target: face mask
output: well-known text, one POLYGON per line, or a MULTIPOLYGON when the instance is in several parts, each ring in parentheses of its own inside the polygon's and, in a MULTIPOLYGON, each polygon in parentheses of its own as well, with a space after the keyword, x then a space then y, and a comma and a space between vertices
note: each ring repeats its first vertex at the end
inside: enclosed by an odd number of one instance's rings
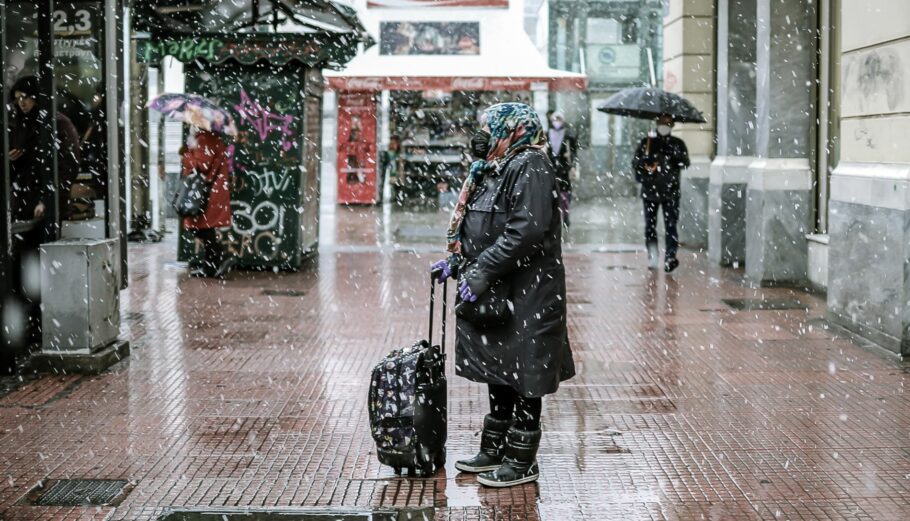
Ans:
POLYGON ((555 120, 551 122, 552 127, 557 130, 561 129, 563 125, 563 124, 561 121, 555 120))
POLYGON ((663 137, 670 135, 671 131, 671 127, 672 126, 663 124, 657 126, 657 133, 661 136, 665 136, 663 137))
POLYGON ((476 159, 486 159, 489 154, 490 146, 491 134, 484 130, 478 130, 472 135, 470 146, 472 154, 476 159))

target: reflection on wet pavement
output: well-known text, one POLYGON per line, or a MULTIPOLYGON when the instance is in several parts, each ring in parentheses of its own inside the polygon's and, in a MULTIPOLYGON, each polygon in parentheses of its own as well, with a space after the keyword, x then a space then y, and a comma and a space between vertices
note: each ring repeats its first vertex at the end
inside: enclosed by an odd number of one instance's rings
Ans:
POLYGON ((124 332, 134 346, 131 358, 109 373, 97 377, 47 376, 24 383, 0 398, 0 519, 50 519, 151 520, 168 510, 210 507, 389 509, 434 507, 436 520, 841 519, 910 519, 910 411, 904 389, 910 377, 901 363, 860 348, 824 326, 822 298, 784 288, 750 289, 739 272, 710 266, 702 254, 684 251, 682 267, 672 276, 645 270, 637 201, 618 201, 608 207, 577 205, 566 254, 570 333, 579 375, 545 400, 541 483, 504 490, 479 489, 473 477, 455 473, 451 461, 476 449, 486 398, 483 388, 450 374, 448 467, 432 479, 401 479, 377 463, 367 424, 365 404, 370 367, 385 352, 425 336, 426 267, 441 254, 446 213, 393 211, 389 208, 342 208, 323 219, 320 255, 298 273, 236 273, 223 283, 188 278, 174 267, 176 240, 130 248, 131 288, 123 294, 124 332), (16 503, 42 479, 127 479, 136 485, 119 507, 38 507, 16 503), (731 309, 721 299, 799 300, 800 309, 731 309))

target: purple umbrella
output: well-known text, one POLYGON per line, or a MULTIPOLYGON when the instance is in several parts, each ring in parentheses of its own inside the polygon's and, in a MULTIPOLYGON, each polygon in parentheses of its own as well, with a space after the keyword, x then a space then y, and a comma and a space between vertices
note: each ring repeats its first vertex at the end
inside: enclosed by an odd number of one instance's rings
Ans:
POLYGON ((237 130, 233 118, 230 113, 209 99, 195 94, 171 93, 164 93, 149 101, 146 107, 160 112, 169 119, 189 124, 202 129, 223 134, 229 136, 237 136, 237 130))

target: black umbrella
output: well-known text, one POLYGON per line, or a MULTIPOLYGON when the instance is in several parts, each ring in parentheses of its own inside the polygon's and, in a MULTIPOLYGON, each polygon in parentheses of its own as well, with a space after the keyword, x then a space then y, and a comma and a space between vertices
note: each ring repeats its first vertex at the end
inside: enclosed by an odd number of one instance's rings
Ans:
POLYGON ((606 100, 598 109, 605 113, 644 119, 654 119, 662 115, 670 115, 676 122, 685 123, 705 123, 706 120, 699 110, 687 100, 681 96, 652 87, 640 87, 623 89, 606 100))

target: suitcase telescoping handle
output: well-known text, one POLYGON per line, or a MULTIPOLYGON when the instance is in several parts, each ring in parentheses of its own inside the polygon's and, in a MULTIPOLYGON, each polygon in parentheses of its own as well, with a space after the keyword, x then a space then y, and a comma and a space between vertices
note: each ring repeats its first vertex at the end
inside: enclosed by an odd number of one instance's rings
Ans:
MULTIPOLYGON (((431 285, 429 315, 429 326, 428 341, 430 346, 432 346, 434 312, 436 293, 436 280, 438 273, 434 271, 431 275, 431 285)), ((447 294, 447 278, 442 284, 443 287, 442 292, 442 335, 440 343, 441 351, 445 353, 446 326, 447 294)))

